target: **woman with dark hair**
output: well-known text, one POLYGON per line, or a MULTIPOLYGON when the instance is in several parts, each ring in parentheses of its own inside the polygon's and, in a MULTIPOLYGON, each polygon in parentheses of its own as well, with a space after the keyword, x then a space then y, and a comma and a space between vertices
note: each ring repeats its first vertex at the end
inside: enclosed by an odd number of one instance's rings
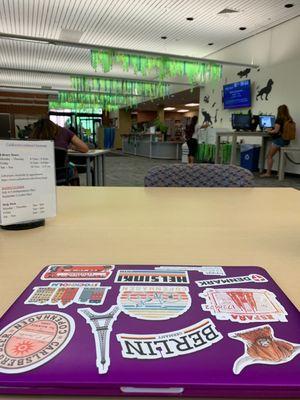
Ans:
POLYGON ((283 131, 285 123, 289 121, 294 122, 290 115, 288 107, 285 105, 280 105, 278 108, 276 122, 275 120, 275 125, 273 129, 269 129, 267 130, 273 137, 272 143, 267 155, 267 169, 266 173, 262 174, 261 177, 271 177, 272 175, 273 158, 276 153, 279 152, 280 148, 289 145, 290 141, 283 138, 283 131))
POLYGON ((194 162, 198 147, 198 137, 197 130, 202 128, 206 128, 209 124, 204 124, 200 127, 201 126, 197 126, 198 118, 197 116, 193 116, 191 120, 191 124, 187 126, 185 134, 186 141, 189 151, 188 156, 188 160, 189 164, 193 164, 194 162))

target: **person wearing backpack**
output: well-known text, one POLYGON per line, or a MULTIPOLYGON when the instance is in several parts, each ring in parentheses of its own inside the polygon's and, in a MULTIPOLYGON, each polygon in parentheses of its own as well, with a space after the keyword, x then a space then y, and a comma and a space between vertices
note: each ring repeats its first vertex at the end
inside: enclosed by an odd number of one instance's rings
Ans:
POLYGON ((271 177, 272 175, 273 158, 276 153, 280 151, 280 148, 289 145, 291 140, 294 140, 296 135, 296 125, 292 118, 286 105, 280 105, 278 108, 276 121, 273 129, 267 129, 268 132, 273 138, 271 146, 269 149, 267 157, 267 171, 260 177, 271 177))

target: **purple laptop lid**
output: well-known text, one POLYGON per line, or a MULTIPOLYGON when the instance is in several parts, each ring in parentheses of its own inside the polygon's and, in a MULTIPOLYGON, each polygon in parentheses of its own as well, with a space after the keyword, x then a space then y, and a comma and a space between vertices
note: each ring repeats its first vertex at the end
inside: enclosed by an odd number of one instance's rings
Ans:
POLYGON ((31 394, 66 394, 109 396, 137 396, 234 397, 300 397, 300 313, 264 269, 257 267, 128 265, 73 265, 50 265, 41 272, 0 320, 0 393, 31 394))

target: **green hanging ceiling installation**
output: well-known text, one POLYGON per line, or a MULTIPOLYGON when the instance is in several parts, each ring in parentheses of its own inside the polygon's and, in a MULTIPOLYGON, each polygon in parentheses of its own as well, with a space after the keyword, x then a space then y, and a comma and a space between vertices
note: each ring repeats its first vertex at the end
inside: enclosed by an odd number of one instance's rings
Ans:
POLYGON ((97 70, 98 66, 102 66, 102 71, 106 73, 112 70, 113 64, 121 65, 124 71, 127 71, 132 68, 135 74, 140 73, 144 76, 146 76, 151 72, 156 71, 160 80, 162 81, 167 78, 184 77, 186 75, 190 84, 204 83, 213 80, 220 80, 222 75, 222 65, 219 64, 205 63, 201 61, 187 61, 175 59, 163 56, 149 57, 142 55, 136 55, 104 50, 91 50, 91 64, 94 69, 97 70))
POLYGON ((161 82, 155 83, 149 82, 120 79, 97 78, 83 77, 72 77, 71 82, 72 88, 78 91, 96 91, 108 93, 135 95, 139 95, 152 98, 163 97, 169 95, 169 85, 161 82))

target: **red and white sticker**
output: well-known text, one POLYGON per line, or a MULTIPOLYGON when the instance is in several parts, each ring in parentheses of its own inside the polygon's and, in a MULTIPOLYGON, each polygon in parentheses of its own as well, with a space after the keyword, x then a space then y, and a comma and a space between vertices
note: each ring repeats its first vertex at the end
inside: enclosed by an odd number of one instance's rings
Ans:
POLYGON ((25 302, 25 304, 42 305, 56 305, 60 308, 65 308, 73 303, 77 304, 94 305, 103 305, 107 292, 112 287, 102 286, 100 282, 53 282, 46 286, 42 286, 34 287, 33 292, 25 302))
POLYGON ((276 365, 286 363, 290 361, 300 353, 300 344, 296 344, 285 340, 276 338, 274 335, 274 331, 270 325, 264 325, 244 330, 228 333, 229 338, 240 340, 244 343, 244 354, 235 361, 233 368, 234 374, 240 374, 243 369, 250 365, 257 364, 276 365))
POLYGON ((274 322, 278 321, 283 322, 287 322, 286 315, 288 315, 283 306, 277 301, 274 293, 264 289, 257 289, 226 288, 222 289, 205 289, 203 293, 198 295, 205 300, 206 304, 201 305, 204 311, 208 311, 219 320, 228 320, 241 323, 266 322, 274 322))
POLYGON ((111 275, 114 269, 114 265, 79 265, 69 264, 67 265, 52 265, 48 266, 47 270, 42 274, 41 279, 44 280, 104 280, 108 279, 111 275))
POLYGON ((45 311, 43 312, 38 312, 26 315, 14 321, 0 331, 0 372, 7 374, 17 374, 32 370, 46 363, 58 355, 67 345, 74 334, 75 326, 73 318, 66 314, 59 312, 45 311))
POLYGON ((117 302, 121 310, 126 314, 137 319, 150 320, 166 320, 171 318, 175 318, 185 313, 191 307, 191 299, 188 287, 178 286, 121 286, 117 302))
POLYGON ((269 281, 266 278, 261 275, 255 274, 251 274, 246 276, 242 276, 223 278, 211 279, 207 280, 203 280, 195 281, 196 284, 200 287, 207 287, 218 286, 229 285, 245 283, 264 283, 269 281))

